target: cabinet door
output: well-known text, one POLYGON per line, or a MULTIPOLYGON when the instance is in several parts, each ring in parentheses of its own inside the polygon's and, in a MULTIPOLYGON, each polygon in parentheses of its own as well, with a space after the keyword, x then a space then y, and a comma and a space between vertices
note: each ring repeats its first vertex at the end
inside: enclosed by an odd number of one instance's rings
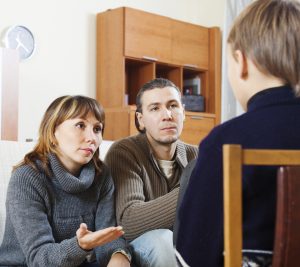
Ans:
POLYGON ((129 8, 125 8, 125 46, 124 50, 125 56, 137 58, 142 58, 156 60, 164 62, 171 62, 171 20, 168 18, 137 10, 129 8))
POLYGON ((198 115, 186 115, 186 119, 184 123, 184 128, 182 134, 180 138, 183 141, 187 143, 198 145, 203 138, 209 133, 214 126, 215 122, 214 118, 202 117, 204 116, 198 115))
POLYGON ((128 108, 107 108, 105 111, 105 118, 104 139, 107 140, 117 140, 121 138, 125 137, 129 135, 129 128, 130 124, 129 119, 130 119, 129 112, 128 108))
POLYGON ((208 69, 208 61, 209 53, 208 49, 209 35, 208 29, 203 27, 187 23, 173 20, 172 25, 172 62, 180 65, 189 66, 206 70, 208 69))

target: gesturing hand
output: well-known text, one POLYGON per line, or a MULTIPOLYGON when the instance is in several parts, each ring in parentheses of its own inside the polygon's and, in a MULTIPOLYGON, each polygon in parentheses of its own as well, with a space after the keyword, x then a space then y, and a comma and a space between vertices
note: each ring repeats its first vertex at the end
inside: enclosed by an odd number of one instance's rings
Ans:
POLYGON ((87 229, 87 225, 85 223, 81 223, 79 228, 76 232, 77 240, 78 238, 78 243, 81 248, 85 250, 90 250, 98 246, 100 246, 112 241, 116 239, 124 234, 123 228, 120 226, 114 227, 110 227, 100 230, 94 232, 90 231, 87 229))

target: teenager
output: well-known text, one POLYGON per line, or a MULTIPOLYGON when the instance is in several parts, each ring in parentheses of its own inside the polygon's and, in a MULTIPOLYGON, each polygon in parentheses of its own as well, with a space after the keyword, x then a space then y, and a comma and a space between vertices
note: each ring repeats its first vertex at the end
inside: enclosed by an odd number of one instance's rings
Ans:
MULTIPOLYGON (((241 115, 218 126, 202 141, 199 147, 199 156, 191 177, 179 211, 180 225, 178 233, 176 248, 188 265, 194 267, 202 266, 209 267, 223 266, 223 181, 222 150, 223 144, 241 144, 243 148, 288 149, 300 149, 300 100, 299 96, 300 90, 300 37, 299 33, 300 25, 300 2, 291 0, 258 0, 251 3, 236 19, 228 36, 228 77, 234 93, 236 97, 246 112, 241 115)), ((243 171, 243 266, 271 266, 274 238, 276 195, 276 167, 246 166, 243 171)))

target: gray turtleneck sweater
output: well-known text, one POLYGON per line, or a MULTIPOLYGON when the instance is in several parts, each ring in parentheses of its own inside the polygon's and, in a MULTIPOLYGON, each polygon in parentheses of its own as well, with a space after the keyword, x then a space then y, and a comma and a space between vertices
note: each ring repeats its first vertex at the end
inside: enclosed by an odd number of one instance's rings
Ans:
MULTIPOLYGON (((89 230, 93 231, 116 225, 114 208, 114 188, 111 176, 104 165, 101 175, 95 176, 95 169, 92 161, 82 169, 79 177, 75 177, 65 170, 54 155, 50 155, 49 158, 51 170, 53 175, 49 178, 42 170, 38 171, 29 166, 25 165, 18 168, 13 172, 8 188, 6 204, 7 216, 3 241, 0 247, 0 266, 77 266, 84 262, 89 253, 79 247, 76 236, 76 231, 82 221, 88 225, 89 230)), ((100 247, 95 250, 96 257, 101 266, 106 266, 113 252, 122 249, 127 252, 124 239, 119 239, 100 247)))

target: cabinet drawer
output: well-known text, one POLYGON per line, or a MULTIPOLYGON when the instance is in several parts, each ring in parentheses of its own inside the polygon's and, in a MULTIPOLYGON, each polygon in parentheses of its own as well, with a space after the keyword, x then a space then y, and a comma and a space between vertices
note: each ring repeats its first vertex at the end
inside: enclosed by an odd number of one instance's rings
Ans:
POLYGON ((166 62, 170 62, 172 57, 171 56, 171 20, 168 18, 144 12, 129 8, 125 8, 125 32, 124 36, 125 40, 125 46, 124 50, 125 56, 137 58, 147 58, 159 61, 166 62))
POLYGON ((203 138, 208 134, 215 125, 215 120, 214 118, 210 118, 204 117, 200 115, 186 115, 186 117, 182 134, 180 138, 183 141, 187 143, 198 145, 203 138))

